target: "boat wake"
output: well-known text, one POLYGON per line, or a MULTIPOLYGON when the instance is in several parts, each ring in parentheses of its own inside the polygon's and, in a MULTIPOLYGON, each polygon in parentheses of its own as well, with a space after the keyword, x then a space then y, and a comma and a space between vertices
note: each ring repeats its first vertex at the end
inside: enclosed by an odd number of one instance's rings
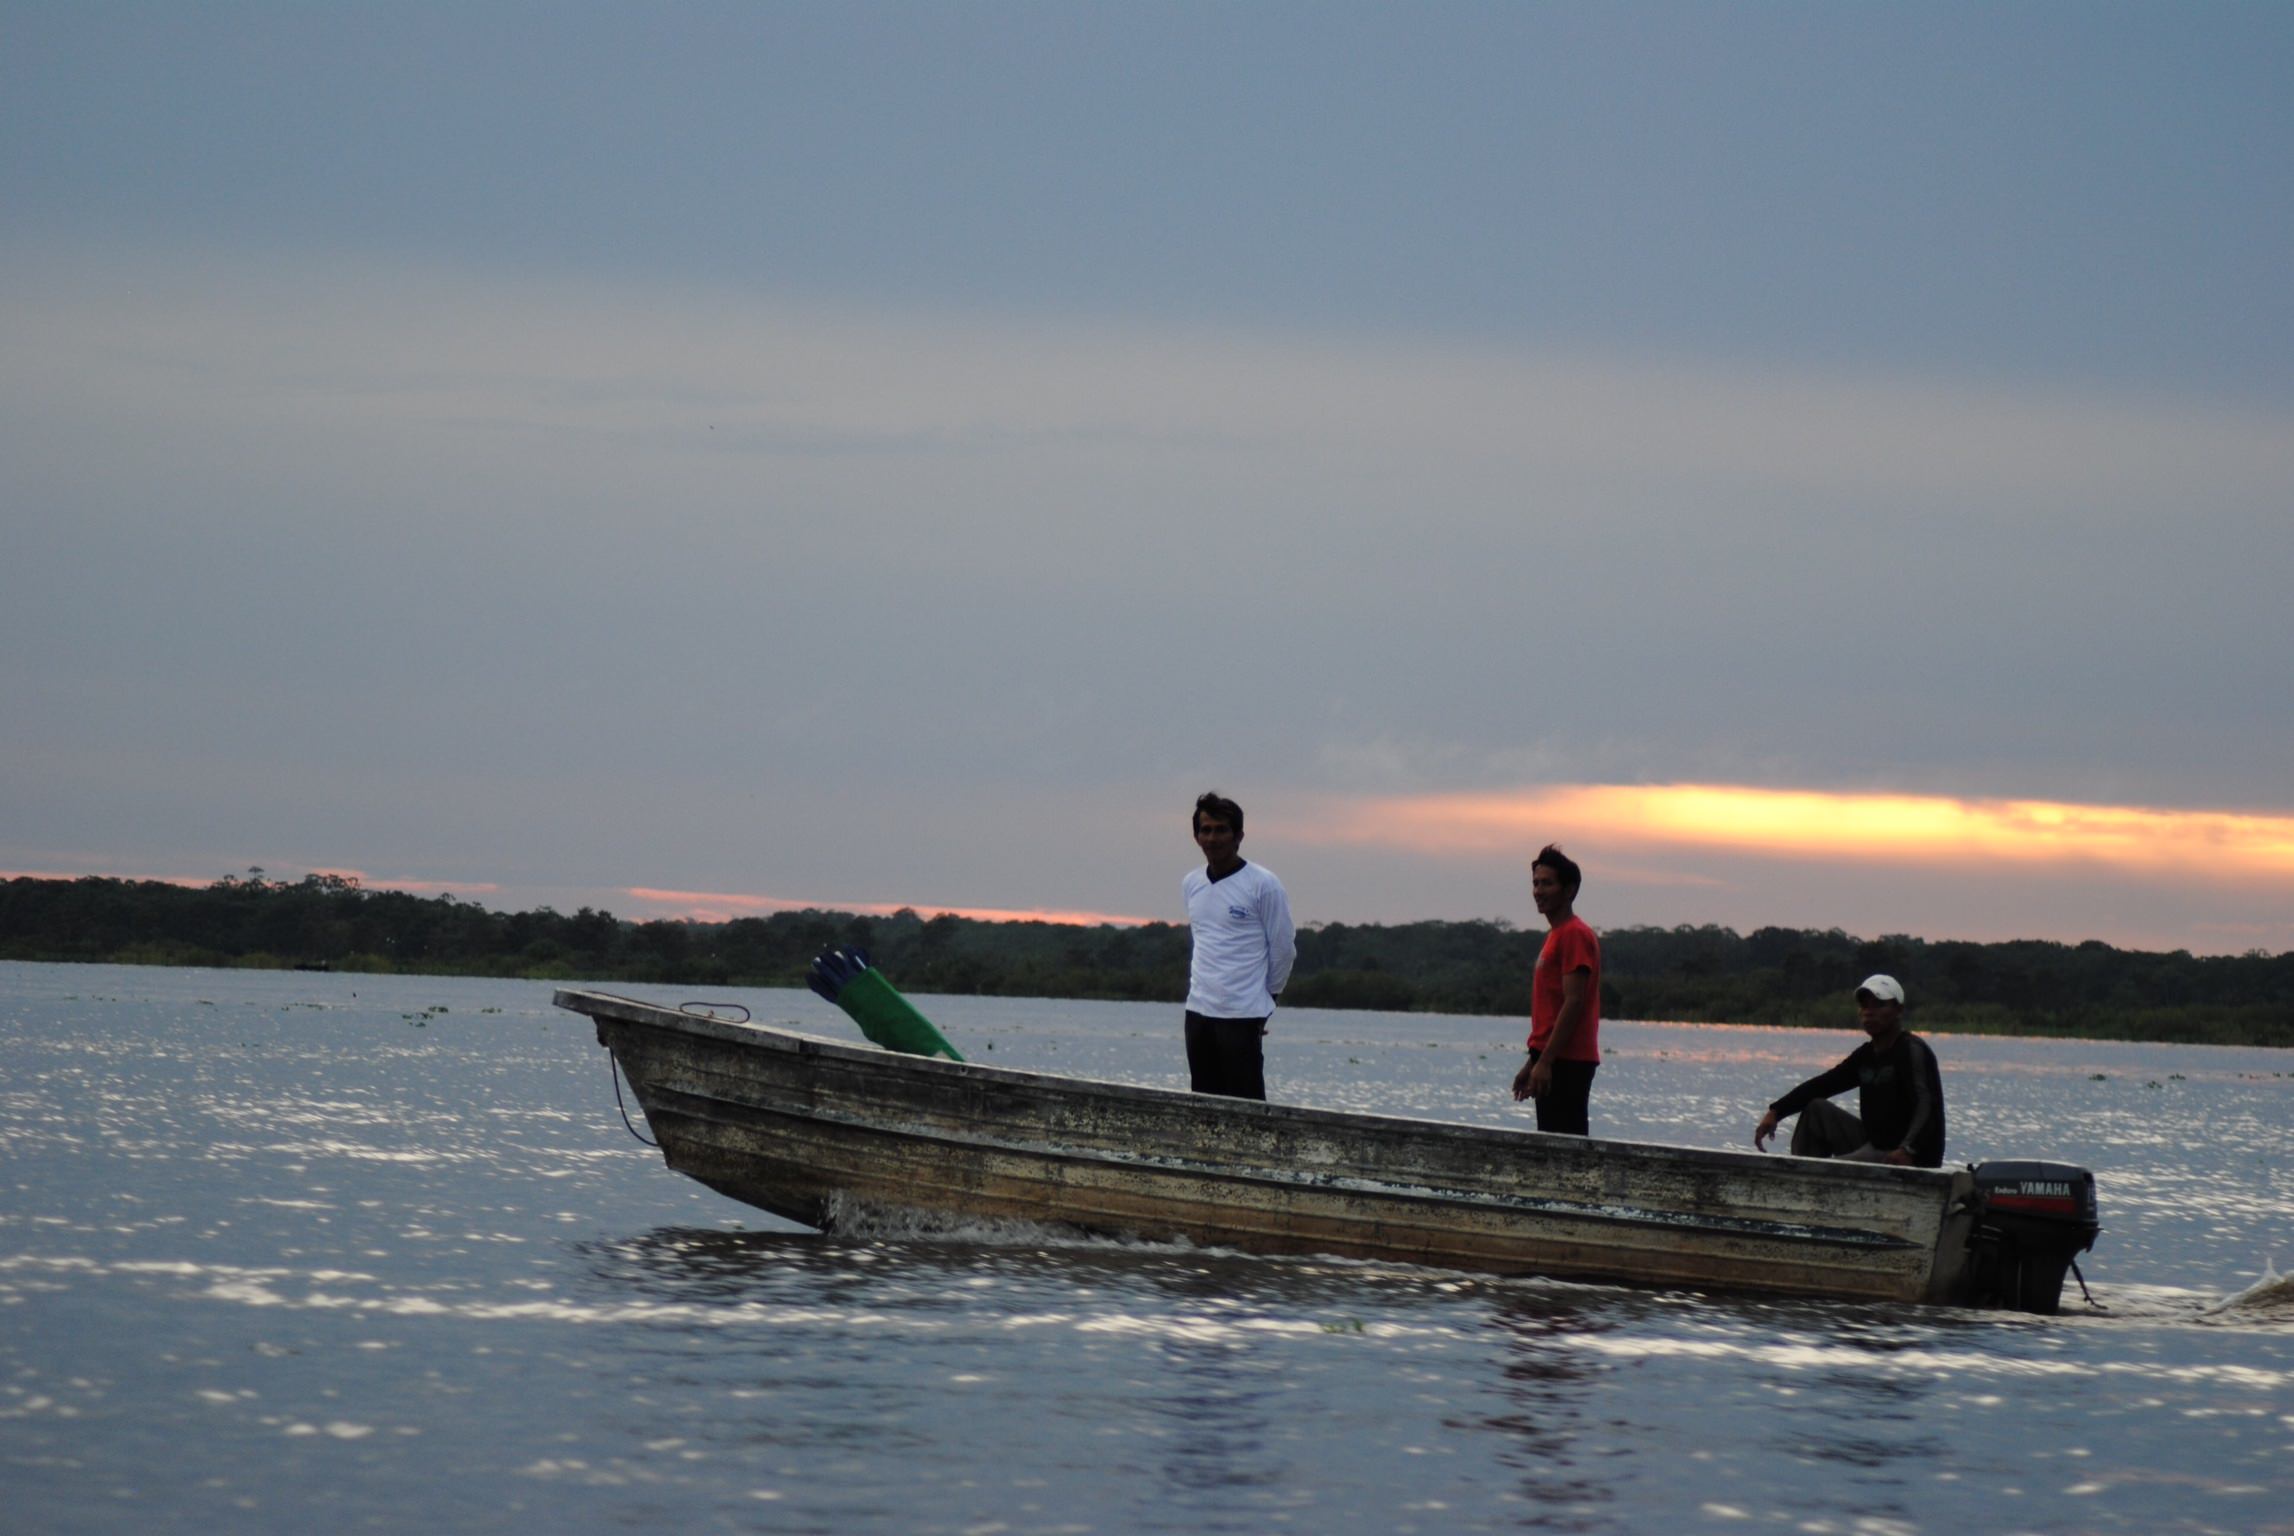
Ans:
POLYGON ((2207 1327, 2282 1327, 2294 1325, 2294 1275, 2281 1275, 2267 1258, 2262 1277, 2228 1297, 2212 1291, 2162 1285, 2128 1284, 2107 1286, 2084 1308, 2068 1297, 2062 1309, 2062 1317, 2106 1324, 2161 1324, 2207 1327))
POLYGON ((2294 1323, 2294 1275, 2279 1275, 2270 1259, 2266 1258, 2264 1275, 2248 1287, 2211 1308, 2204 1315, 2208 1320, 2231 1322, 2273 1322, 2294 1323))
POLYGON ((1012 1219, 1003 1220, 861 1201, 841 1193, 831 1196, 822 1229, 841 1238, 894 1242, 917 1241, 952 1241, 990 1246, 1127 1247, 1149 1246, 1130 1240, 1113 1238, 1068 1225, 1012 1219))

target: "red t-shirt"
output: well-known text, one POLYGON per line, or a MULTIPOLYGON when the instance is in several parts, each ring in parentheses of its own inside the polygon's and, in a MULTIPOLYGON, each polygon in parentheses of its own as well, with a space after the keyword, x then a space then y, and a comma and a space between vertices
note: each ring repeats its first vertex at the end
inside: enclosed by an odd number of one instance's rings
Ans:
POLYGON ((1565 975, 1573 971, 1589 971, 1586 986, 1586 1010, 1564 1054, 1558 1059, 1599 1062, 1598 1037, 1600 978, 1600 950, 1596 933, 1581 919, 1573 916, 1546 935, 1533 975, 1530 1049, 1542 1051, 1553 1032, 1562 1007, 1565 975))

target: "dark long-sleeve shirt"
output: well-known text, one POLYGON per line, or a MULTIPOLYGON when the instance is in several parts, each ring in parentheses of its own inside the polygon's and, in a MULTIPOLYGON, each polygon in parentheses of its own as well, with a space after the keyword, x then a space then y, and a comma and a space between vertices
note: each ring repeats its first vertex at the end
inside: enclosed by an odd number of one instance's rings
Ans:
POLYGON ((1916 1166, 1937 1167, 1942 1163, 1945 1144, 1945 1112, 1940 1070, 1933 1050, 1918 1036, 1903 1031, 1882 1050, 1868 1040, 1836 1066, 1798 1085, 1770 1107, 1778 1119, 1790 1118, 1815 1100, 1829 1098, 1853 1086, 1860 1090, 1860 1117, 1870 1144, 1883 1152, 1905 1147, 1916 1166))

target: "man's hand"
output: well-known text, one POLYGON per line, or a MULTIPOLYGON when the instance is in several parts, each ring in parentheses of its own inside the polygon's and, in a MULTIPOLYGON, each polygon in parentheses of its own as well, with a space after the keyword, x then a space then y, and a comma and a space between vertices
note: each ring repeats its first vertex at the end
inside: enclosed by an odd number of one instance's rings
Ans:
POLYGON ((1911 1166, 1913 1161, 1912 1157, 1907 1148, 1900 1146, 1887 1152, 1883 1160, 1890 1164, 1900 1166, 1911 1166))
POLYGON ((1536 1061, 1526 1059, 1512 1081, 1512 1097, 1517 1102, 1531 1098, 1542 1092, 1542 1087, 1536 1083, 1535 1076, 1536 1061))
POLYGON ((1757 1150, 1766 1152, 1766 1141, 1777 1133, 1779 1126, 1779 1118, 1772 1109, 1763 1115, 1753 1134, 1753 1143, 1757 1150))

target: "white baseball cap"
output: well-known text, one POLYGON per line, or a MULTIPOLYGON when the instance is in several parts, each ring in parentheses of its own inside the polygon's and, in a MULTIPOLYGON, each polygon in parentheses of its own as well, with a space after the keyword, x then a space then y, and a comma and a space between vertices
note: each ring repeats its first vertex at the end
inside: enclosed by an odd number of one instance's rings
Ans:
POLYGON ((1869 994, 1878 1001, 1902 1004, 1905 1000, 1905 993, 1900 983, 1894 977, 1884 974, 1875 974, 1865 979, 1856 989, 1858 996, 1869 994))

